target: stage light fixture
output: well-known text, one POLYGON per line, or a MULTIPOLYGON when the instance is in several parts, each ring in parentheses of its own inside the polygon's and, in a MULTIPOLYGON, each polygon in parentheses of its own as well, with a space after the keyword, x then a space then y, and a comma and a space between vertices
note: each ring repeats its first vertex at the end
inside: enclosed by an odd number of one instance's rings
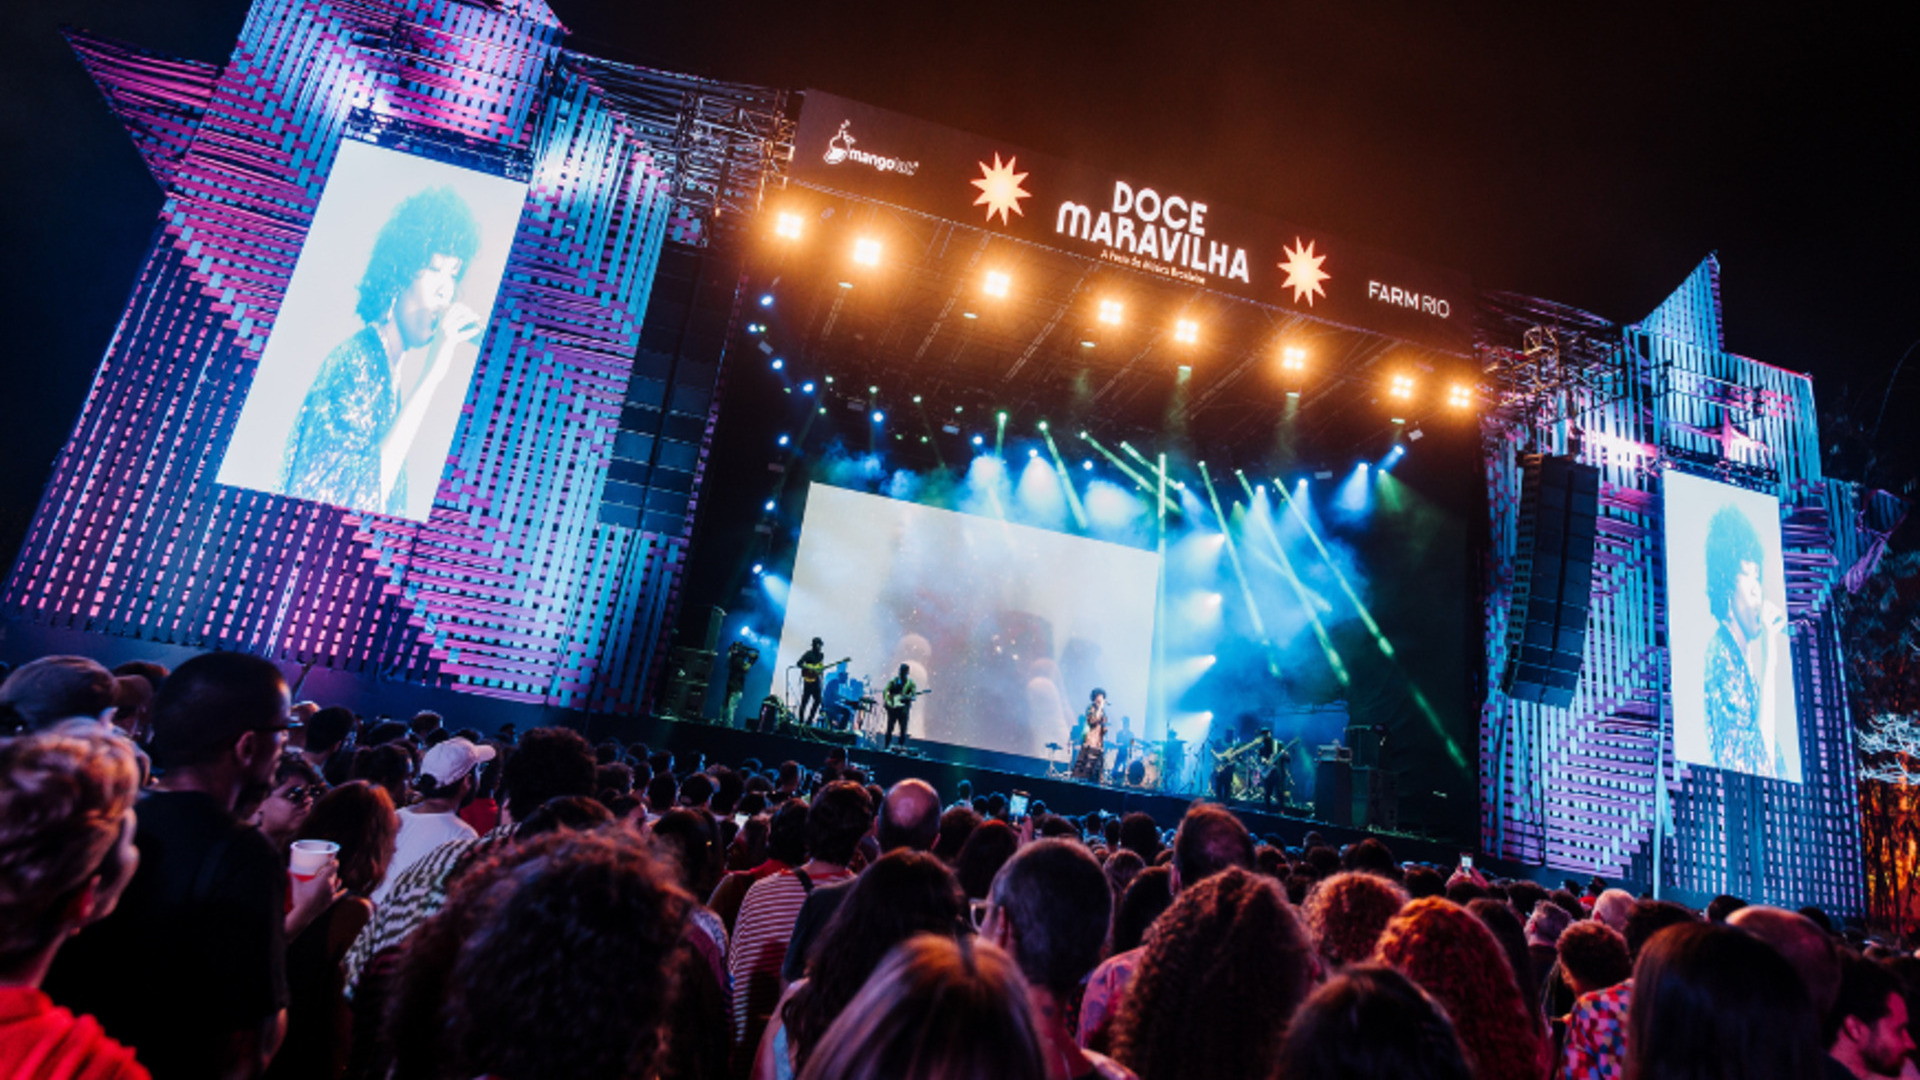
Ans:
POLYGON ((1409 376, 1396 374, 1391 377, 1389 392, 1393 397, 1404 400, 1411 399, 1414 388, 1414 380, 1409 376))
POLYGON ((835 380, 834 376, 829 375, 824 377, 824 382, 828 385, 832 385, 835 380))
POLYGON ((1287 397, 1293 399, 1299 399, 1301 396, 1301 392, 1297 390, 1291 390, 1287 392, 1287 397))
POLYGON ((1029 454, 1030 458, 1037 458, 1038 454, 1037 448, 1033 448, 1029 447, 1029 454))
POLYGON ((881 244, 873 238, 863 237, 856 240, 853 257, 855 262, 869 267, 879 265, 881 254, 881 244))
POLYGON ((777 444, 780 446, 785 447, 790 445, 790 436, 786 434, 782 434, 778 437, 777 444))
POLYGON ((782 212, 777 215, 775 232, 777 236, 784 239, 795 240, 800 239, 803 221, 800 215, 788 212, 782 212))
POLYGON ((922 395, 915 394, 911 399, 913 403, 918 404, 922 403, 922 395))
POLYGON ((955 414, 959 414, 963 412, 963 406, 957 405, 954 408, 955 414))
POLYGON ((1048 422, 1043 419, 1038 422, 1037 426, 1038 430, 1044 432, 1048 430, 1048 422))
POLYGON ((1120 302, 1113 300, 1100 300, 1098 320, 1103 324, 1113 326, 1118 326, 1122 322, 1123 307, 1120 302))
POLYGON ((996 417, 999 422, 1004 424, 1009 416, 1005 410, 997 412, 996 417))
POLYGON ((776 371, 784 369, 784 360, 781 358, 774 358, 770 363, 771 368, 776 371))
POLYGON ((1089 459, 1090 460, 1083 460, 1082 467, 1084 471, 1091 471, 1094 469, 1094 465, 1093 461, 1089 459))
POLYGON ((977 447, 983 446, 985 441, 984 436, 980 434, 974 434, 971 439, 971 444, 977 447))
POLYGON ((1083 340, 1080 343, 1081 347, 1090 349, 1096 347, 1096 343, 1092 340, 1083 340))
POLYGON ((999 271, 989 271, 986 275, 983 290, 987 296, 998 298, 1004 298, 1008 293, 1010 286, 1010 279, 1008 275, 999 271))
POLYGON ((850 289, 853 287, 851 281, 842 281, 838 283, 840 288, 845 289, 850 289))
POLYGON ((884 412, 880 410, 874 410, 871 415, 872 422, 877 424, 884 422, 885 416, 884 412))
POLYGON ((869 395, 877 395, 879 391, 877 385, 869 385, 869 395))
POLYGON ((1175 333, 1175 343, 1190 345, 1198 342, 1198 325, 1196 321, 1185 319, 1176 320, 1175 333))
POLYGON ((1469 408, 1472 404, 1472 392, 1467 386, 1456 384, 1451 387, 1448 402, 1451 407, 1458 409, 1469 408))
POLYGON ((802 384, 801 389, 804 394, 813 394, 815 390, 815 384, 809 381, 802 384))
POLYGON ((768 512, 774 511, 776 507, 776 500, 770 499, 764 503, 764 510, 768 512))
POLYGON ((760 306, 764 308, 771 307, 775 301, 774 295, 770 293, 765 293, 760 297, 759 302, 760 306))
POLYGON ((1304 369, 1306 360, 1306 351, 1302 348, 1295 346, 1287 346, 1282 349, 1282 365, 1284 369, 1291 371, 1300 371, 1304 369))
POLYGON ((1417 427, 1410 430, 1407 434, 1408 441, 1418 441, 1424 437, 1424 431, 1417 427))
POLYGON ((970 311, 963 311, 963 318, 971 320, 977 319, 978 317, 977 313, 970 311))
MULTIPOLYGON (((752 566, 752 572, 756 575, 761 575, 764 571, 763 564, 757 563, 752 566)), ((742 637, 746 635, 750 632, 744 626, 741 630, 742 637)))

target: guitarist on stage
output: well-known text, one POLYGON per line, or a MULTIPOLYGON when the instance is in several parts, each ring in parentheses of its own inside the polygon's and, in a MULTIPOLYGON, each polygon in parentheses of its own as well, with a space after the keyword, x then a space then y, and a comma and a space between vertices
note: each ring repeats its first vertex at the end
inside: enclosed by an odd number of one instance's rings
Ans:
POLYGON ((901 663, 895 678, 889 681, 883 689, 883 703, 887 720, 886 736, 882 747, 891 747, 894 730, 898 725, 901 745, 905 746, 908 740, 908 725, 911 709, 915 699, 921 692, 910 677, 909 664, 901 663))
POLYGON ((824 672, 827 666, 824 659, 823 639, 816 637, 811 640, 811 648, 799 658, 798 665, 801 673, 802 689, 801 701, 798 713, 798 722, 803 726, 812 724, 819 714, 822 703, 822 684, 824 672))

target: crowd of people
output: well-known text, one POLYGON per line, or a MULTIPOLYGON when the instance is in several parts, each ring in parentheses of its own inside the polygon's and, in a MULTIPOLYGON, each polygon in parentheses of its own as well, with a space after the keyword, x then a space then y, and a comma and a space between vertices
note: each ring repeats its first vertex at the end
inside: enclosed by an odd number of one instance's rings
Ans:
POLYGON ((0 1080, 7 1078, 652 1078, 1054 1080, 1083 1077, 1499 1080, 1915 1076, 1911 1012, 1920 959, 1837 933, 1822 914, 1717 899, 1703 911, 1593 883, 1576 889, 1399 861, 1378 838, 1335 848, 1318 835, 1257 837, 1227 808, 1197 801, 1173 824, 1146 816, 1010 814, 1006 798, 905 780, 883 790, 846 761, 719 764, 552 727, 485 738, 428 712, 400 722, 292 701, 279 669, 261 658, 210 652, 168 669, 52 656, 21 667, 0 684, 0 1080))

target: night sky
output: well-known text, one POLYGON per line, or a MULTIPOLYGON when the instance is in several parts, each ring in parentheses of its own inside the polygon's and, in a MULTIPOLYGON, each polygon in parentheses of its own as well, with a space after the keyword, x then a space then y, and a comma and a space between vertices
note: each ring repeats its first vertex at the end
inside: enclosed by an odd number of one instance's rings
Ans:
MULTIPOLYGON (((576 49, 695 74, 797 89, 814 86, 902 112, 1140 176, 1469 273, 1479 286, 1544 296, 1626 322, 1643 317, 1710 251, 1720 254, 1729 348, 1815 377, 1823 412, 1845 411, 1871 427, 1893 365, 1920 334, 1920 268, 1915 262, 1920 50, 1890 4, 1847 16, 1807 5, 1612 4, 1570 14, 1570 5, 1007 3, 654 3, 554 0, 576 49)), ((66 22, 176 55, 223 62, 247 10, 239 0, 12 0, 0 36, 0 272, 11 311, 0 439, 0 557, 9 562, 119 314, 154 228, 162 196, 57 31, 66 22)), ((1879 440, 1881 484, 1912 476, 1920 402, 1920 356, 1900 374, 1879 440)))

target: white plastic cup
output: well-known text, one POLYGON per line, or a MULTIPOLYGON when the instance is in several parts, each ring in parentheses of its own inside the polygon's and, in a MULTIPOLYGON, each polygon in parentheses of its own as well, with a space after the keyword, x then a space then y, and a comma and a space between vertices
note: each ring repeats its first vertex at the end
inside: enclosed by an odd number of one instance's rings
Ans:
POLYGON ((305 839, 294 841, 290 847, 289 872, 297 881, 309 881, 316 877, 329 860, 336 857, 340 849, 337 843, 322 840, 305 839))

